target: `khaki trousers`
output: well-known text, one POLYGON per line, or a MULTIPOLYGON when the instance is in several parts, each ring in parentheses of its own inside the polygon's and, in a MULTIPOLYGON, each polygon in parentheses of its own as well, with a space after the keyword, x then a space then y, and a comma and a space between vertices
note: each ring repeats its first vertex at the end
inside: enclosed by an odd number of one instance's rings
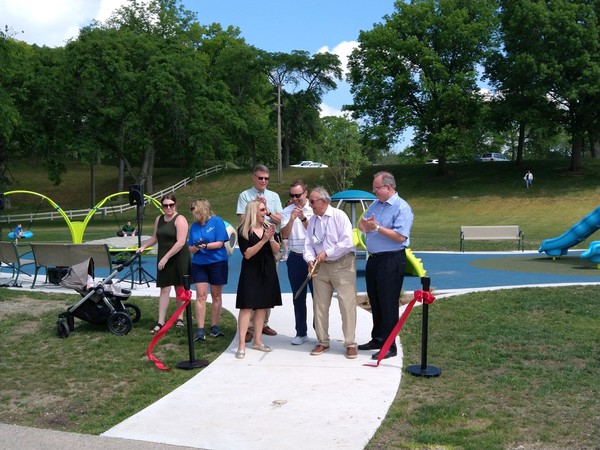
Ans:
POLYGON ((329 326, 329 311, 334 290, 337 291, 338 302, 342 320, 342 329, 344 337, 344 347, 356 347, 355 337, 356 323, 356 257, 354 253, 349 253, 334 261, 324 261, 320 264, 317 275, 313 279, 313 302, 315 327, 318 343, 325 347, 330 347, 329 326))

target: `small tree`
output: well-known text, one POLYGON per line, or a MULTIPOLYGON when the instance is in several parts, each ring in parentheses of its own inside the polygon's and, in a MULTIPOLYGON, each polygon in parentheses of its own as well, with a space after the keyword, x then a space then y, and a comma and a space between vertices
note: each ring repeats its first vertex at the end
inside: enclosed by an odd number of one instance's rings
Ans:
POLYGON ((326 160, 335 179, 335 191, 341 191, 346 190, 353 186, 353 180, 360 175, 362 166, 368 163, 368 159, 362 152, 360 141, 360 135, 357 123, 341 117, 327 116, 322 119, 325 128, 322 149, 324 155, 328 155, 328 159, 326 160))

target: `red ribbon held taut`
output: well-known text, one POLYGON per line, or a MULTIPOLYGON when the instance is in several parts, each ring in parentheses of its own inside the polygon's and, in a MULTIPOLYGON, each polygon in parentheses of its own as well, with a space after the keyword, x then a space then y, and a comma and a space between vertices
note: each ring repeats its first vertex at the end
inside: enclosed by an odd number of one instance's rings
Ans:
POLYGON ((192 297, 192 290, 184 290, 183 286, 178 286, 176 289, 176 298, 184 302, 182 304, 166 322, 162 328, 156 333, 149 344, 146 352, 148 359, 154 362, 156 367, 161 370, 172 370, 167 367, 156 357, 151 354, 153 349, 158 342, 176 321, 178 316, 180 315, 190 302, 192 297))

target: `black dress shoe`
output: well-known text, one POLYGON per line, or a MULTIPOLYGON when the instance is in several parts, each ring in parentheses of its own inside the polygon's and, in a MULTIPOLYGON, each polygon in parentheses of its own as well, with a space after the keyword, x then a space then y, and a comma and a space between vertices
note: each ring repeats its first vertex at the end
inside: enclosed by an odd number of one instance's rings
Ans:
POLYGON ((358 350, 368 350, 381 349, 381 345, 379 342, 372 340, 365 344, 358 345, 358 350))
MULTIPOLYGON (((383 358, 384 359, 388 359, 388 358, 397 356, 397 350, 393 349, 389 349, 383 358)), ((378 360, 380 355, 380 352, 376 352, 376 353, 372 355, 371 359, 376 360, 378 360)))

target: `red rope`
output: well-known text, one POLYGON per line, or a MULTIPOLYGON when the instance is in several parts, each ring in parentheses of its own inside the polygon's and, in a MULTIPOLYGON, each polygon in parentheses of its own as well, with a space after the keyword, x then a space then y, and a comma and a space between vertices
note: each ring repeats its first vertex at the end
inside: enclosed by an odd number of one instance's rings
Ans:
POLYGON ((166 322, 162 328, 156 333, 149 344, 146 352, 148 359, 154 362, 156 367, 161 370, 172 370, 165 366, 157 357, 153 356, 151 352, 156 345, 176 321, 178 316, 180 315, 187 306, 191 300, 192 296, 191 290, 186 290, 181 286, 176 287, 176 299, 183 300, 182 304, 166 322))

